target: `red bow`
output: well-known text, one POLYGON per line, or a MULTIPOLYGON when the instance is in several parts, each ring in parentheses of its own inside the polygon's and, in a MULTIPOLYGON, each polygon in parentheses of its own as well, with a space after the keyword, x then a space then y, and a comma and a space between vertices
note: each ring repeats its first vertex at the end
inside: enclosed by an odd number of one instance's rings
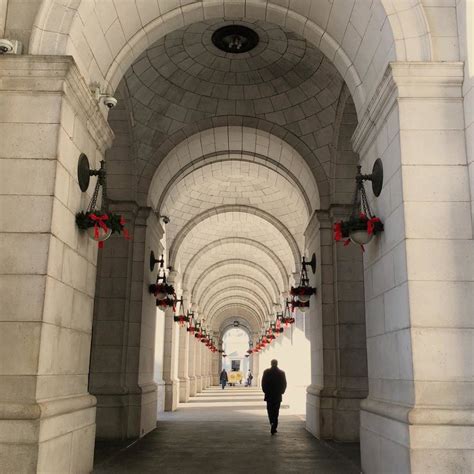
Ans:
POLYGON ((98 241, 99 237, 99 228, 103 229, 105 233, 107 233, 109 229, 108 228, 104 221, 107 221, 109 218, 107 214, 103 214, 102 216, 98 216, 95 214, 90 214, 89 216, 91 220, 95 222, 94 227, 94 237, 98 242, 98 248, 103 248, 104 244, 103 241, 98 241))
POLYGON ((342 223, 340 222, 336 222, 333 227, 334 235, 334 240, 336 241, 340 241, 342 238, 342 223))
POLYGON ((131 237, 128 231, 125 227, 125 224, 126 222, 122 215, 120 218, 120 224, 123 228, 123 234, 125 239, 127 240, 131 240, 131 237))
POLYGON ((379 218, 375 217, 369 219, 367 225, 367 229, 368 235, 372 235, 374 231, 375 223, 377 222, 381 222, 379 218))

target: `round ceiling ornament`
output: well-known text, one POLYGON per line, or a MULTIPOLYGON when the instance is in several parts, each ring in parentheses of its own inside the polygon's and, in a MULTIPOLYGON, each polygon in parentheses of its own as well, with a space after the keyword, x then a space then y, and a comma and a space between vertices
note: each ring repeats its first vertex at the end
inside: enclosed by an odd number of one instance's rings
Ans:
POLYGON ((212 36, 212 41, 215 46, 226 53, 238 54, 248 52, 256 47, 259 42, 259 36, 255 31, 248 27, 237 24, 229 25, 220 28, 215 31, 212 36))

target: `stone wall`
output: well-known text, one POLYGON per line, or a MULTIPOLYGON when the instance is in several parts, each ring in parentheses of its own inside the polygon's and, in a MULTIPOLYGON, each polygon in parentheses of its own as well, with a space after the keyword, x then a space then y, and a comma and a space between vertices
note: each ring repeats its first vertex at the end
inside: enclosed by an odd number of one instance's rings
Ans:
POLYGON ((0 166, 3 178, 0 218, 3 230, 0 239, 2 257, 0 295, 2 301, 0 341, 0 448, 1 470, 8 472, 32 472, 36 469, 61 472, 88 471, 92 468, 93 447, 95 431, 95 398, 89 395, 87 388, 96 269, 97 245, 75 226, 75 213, 87 207, 93 188, 81 194, 77 179, 77 164, 80 153, 87 153, 92 167, 97 167, 112 139, 112 134, 71 58, 59 57, 1 56, 0 61, 0 126, 2 138, 0 166))

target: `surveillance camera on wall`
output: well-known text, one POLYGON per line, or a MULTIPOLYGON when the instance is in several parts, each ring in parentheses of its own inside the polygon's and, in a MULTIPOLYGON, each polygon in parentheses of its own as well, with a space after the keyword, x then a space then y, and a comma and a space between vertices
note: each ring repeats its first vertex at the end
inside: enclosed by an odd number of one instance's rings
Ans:
POLYGON ((94 83, 91 85, 91 89, 95 97, 95 99, 98 103, 101 102, 109 109, 116 107, 118 100, 114 97, 108 94, 104 93, 101 92, 101 88, 99 84, 98 83, 94 83))
POLYGON ((10 53, 14 50, 14 46, 13 42, 7 39, 0 39, 0 54, 5 54, 10 53))
POLYGON ((105 106, 110 109, 114 108, 117 104, 118 102, 116 98, 112 96, 107 95, 103 95, 102 98, 102 100, 105 106))

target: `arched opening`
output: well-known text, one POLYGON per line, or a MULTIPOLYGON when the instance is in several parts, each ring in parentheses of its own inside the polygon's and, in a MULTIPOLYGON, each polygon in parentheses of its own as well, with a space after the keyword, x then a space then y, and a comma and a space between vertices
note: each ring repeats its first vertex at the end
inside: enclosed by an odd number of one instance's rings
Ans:
MULTIPOLYGON (((200 398, 201 410, 218 379, 222 336, 233 320, 248 328, 251 348, 271 326, 302 271, 301 259, 316 253, 318 265, 308 282, 318 290, 304 316, 296 309, 294 325, 259 352, 248 353, 257 384, 270 358, 278 358, 290 381, 287 401, 296 386, 300 397, 306 387, 306 428, 318 438, 357 442, 360 432, 364 472, 384 472, 387 464, 418 472, 467 470, 469 451, 463 441, 472 422, 470 408, 470 315, 472 231, 470 80, 470 47, 465 28, 472 13, 463 0, 441 6, 429 2, 232 0, 122 2, 56 1, 26 2, 0 1, 0 56, 1 160, 9 174, 1 200, 5 202, 1 296, 6 302, 0 335, 0 451, 10 471, 90 472, 93 438, 125 442, 153 435, 157 420, 177 419, 200 398), (87 154, 94 168, 106 157, 111 210, 124 216, 134 239, 128 242, 113 236, 102 251, 75 227, 75 216, 89 201, 91 192, 78 192, 76 156, 87 154), (368 191, 369 199, 386 228, 361 254, 358 248, 333 244, 331 226, 348 211, 356 163, 368 173, 377 157, 384 163, 384 189, 378 200, 368 191), (176 293, 177 310, 159 311, 148 286, 156 281, 157 267, 150 267, 150 252, 164 256, 164 270, 176 293), (117 95, 119 107, 107 112, 108 94, 117 95), (197 339, 189 321, 206 331, 197 339)), ((247 421, 261 409, 248 407, 247 421)), ((212 413, 202 409, 200 421, 212 413)))
MULTIPOLYGON (((332 169, 339 177, 341 153, 334 151, 334 142, 345 120, 337 116, 344 81, 330 61, 316 48, 296 34, 266 21, 240 21, 259 31, 263 40, 253 54, 244 53, 244 58, 225 57, 211 44, 211 32, 230 22, 211 20, 192 24, 169 33, 141 54, 125 74, 118 87, 125 105, 110 114, 117 139, 107 157, 113 165, 109 192, 118 206, 131 197, 153 210, 147 221, 145 249, 164 254, 177 293, 182 296, 184 307, 206 331, 207 339, 218 342, 218 349, 227 353, 227 324, 236 322, 248 331, 247 349, 256 346, 258 339, 276 320, 277 311, 285 306, 289 288, 299 280, 302 256, 317 252, 319 271, 310 280, 315 287, 327 281, 320 264, 324 258, 321 247, 307 232, 323 204, 338 203, 328 180, 332 169)), ((330 407, 322 390, 331 391, 332 365, 328 356, 341 358, 337 348, 332 347, 330 330, 321 301, 312 298, 311 313, 294 312, 295 323, 262 352, 223 357, 208 352, 197 339, 175 324, 171 310, 156 315, 164 331, 161 394, 159 385, 157 398, 166 411, 174 411, 217 381, 222 367, 245 374, 251 368, 257 387, 263 371, 275 357, 287 374, 289 385, 285 403, 294 414, 305 416, 308 407, 307 427, 316 434, 328 438, 343 438, 327 428, 329 419, 336 419, 337 403, 330 407), (324 335, 320 362, 324 375, 321 380, 310 354, 324 335), (312 405, 314 400, 321 400, 322 409, 312 405)), ((135 416, 139 435, 153 428, 126 403, 128 412, 135 416)), ((148 381, 142 377, 137 387, 155 385, 159 380, 148 377, 148 381)), ((141 301, 146 301, 152 318, 153 299, 143 293, 141 301)), ((138 375, 150 361, 142 357, 137 363, 138 375)), ((98 403, 98 414, 106 406, 98 403)), ((111 254, 116 253, 111 241, 111 254)))
POLYGON ((233 325, 233 326, 225 331, 222 337, 222 350, 224 351, 222 355, 222 368, 228 373, 229 379, 229 383, 235 386, 245 384, 246 380, 246 376, 250 368, 249 359, 247 352, 250 346, 250 338, 246 330, 239 328, 240 324, 237 320, 233 325))

